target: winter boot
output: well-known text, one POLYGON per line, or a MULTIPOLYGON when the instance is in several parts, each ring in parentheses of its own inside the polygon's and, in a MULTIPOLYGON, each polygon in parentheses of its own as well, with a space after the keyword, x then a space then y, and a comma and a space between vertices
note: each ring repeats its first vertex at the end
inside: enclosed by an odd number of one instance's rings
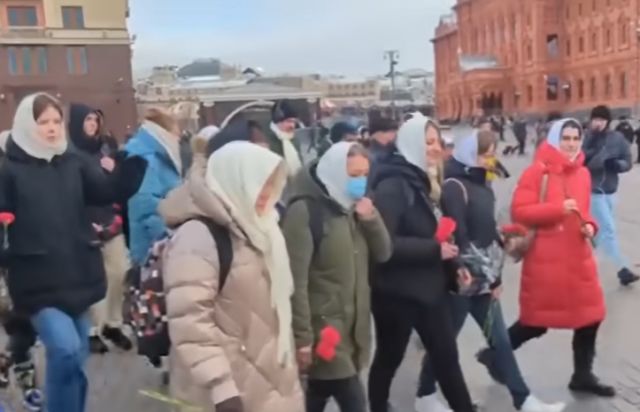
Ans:
POLYGON ((593 373, 593 364, 595 356, 595 350, 590 348, 582 348, 574 346, 574 373, 569 384, 569 389, 574 392, 590 394, 601 397, 614 397, 617 391, 611 386, 601 383, 597 377, 593 373))
POLYGON ((618 277, 622 286, 628 286, 640 280, 640 276, 632 272, 627 268, 624 268, 618 272, 618 277))
POLYGON ((543 402, 534 396, 530 394, 527 398, 524 403, 520 408, 519 411, 524 412, 561 412, 566 408, 566 404, 561 402, 552 404, 547 404, 543 402))
POLYGON ((43 396, 41 391, 37 387, 35 365, 31 360, 20 364, 16 364, 13 369, 18 385, 22 392, 23 398, 23 405, 28 412, 38 412, 42 410, 43 404, 43 396))
POLYGON ((116 346, 121 349, 125 351, 130 351, 133 347, 131 340, 124 334, 120 328, 116 328, 105 326, 102 331, 102 336, 111 342, 116 346))
POLYGON ((95 336, 90 336, 89 340, 89 344, 90 352, 94 354, 105 354, 109 352, 109 348, 104 342, 98 335, 93 335, 95 336))

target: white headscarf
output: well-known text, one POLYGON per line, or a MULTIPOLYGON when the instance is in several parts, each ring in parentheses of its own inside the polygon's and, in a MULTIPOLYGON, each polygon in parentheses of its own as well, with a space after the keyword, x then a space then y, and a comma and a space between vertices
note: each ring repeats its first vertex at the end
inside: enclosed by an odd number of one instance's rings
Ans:
POLYGON ((6 152, 6 148, 7 142, 11 134, 11 130, 7 130, 0 132, 0 150, 3 150, 1 151, 6 152))
POLYGON ((283 153, 288 169, 289 176, 294 176, 302 167, 300 159, 299 154, 295 147, 291 141, 294 137, 294 133, 287 133, 281 130, 273 121, 270 125, 271 130, 277 137, 282 143, 283 147, 283 153))
POLYGON ((223 202, 234 220, 247 236, 251 243, 263 254, 271 282, 271 302, 276 311, 279 325, 278 338, 278 360, 283 364, 293 361, 293 352, 291 339, 292 333, 291 325, 292 319, 290 298, 293 292, 293 280, 285 241, 278 223, 278 216, 275 206, 281 195, 287 180, 286 168, 281 158, 267 149, 248 142, 231 142, 214 152, 209 158, 205 176, 207 185, 223 202), (268 208, 271 212, 263 216, 259 216, 255 209, 256 202, 267 180, 275 173, 276 180, 268 208))
POLYGON ((471 134, 467 136, 460 140, 458 144, 454 147, 453 156, 457 161, 468 167, 474 167, 478 166, 477 162, 478 158, 478 130, 473 130, 471 134))
POLYGON ((213 125, 210 125, 205 127, 198 132, 197 137, 207 141, 214 137, 218 134, 220 130, 217 126, 213 125))
POLYGON ((51 144, 38 136, 37 125, 33 112, 33 107, 35 99, 42 95, 48 96, 52 101, 58 101, 54 98, 46 93, 35 93, 24 98, 20 103, 15 113, 11 135, 13 141, 30 156, 49 161, 55 156, 63 154, 67 149, 68 144, 67 140, 65 126, 61 127, 62 138, 51 144))
POLYGON ((436 127, 438 126, 429 118, 421 115, 415 116, 404 123, 399 129, 396 142, 396 146, 399 152, 407 161, 427 173, 430 165, 427 164, 426 151, 425 131, 429 123, 436 127))
POLYGON ((347 190, 347 184, 349 177, 347 170, 347 160, 349 151, 354 143, 352 142, 339 142, 332 145, 319 160, 316 172, 319 179, 325 186, 330 196, 345 209, 348 210, 354 205, 355 201, 349 194, 347 190))
MULTIPOLYGON (((584 135, 580 122, 575 119, 571 118, 565 118, 553 122, 551 127, 547 135, 547 143, 551 146, 560 151, 560 143, 562 136, 562 130, 566 123, 570 121, 574 122, 578 125, 577 127, 580 131, 582 137, 580 144, 582 145, 584 139, 584 135)), ((574 161, 580 153, 579 149, 571 160, 574 161)))

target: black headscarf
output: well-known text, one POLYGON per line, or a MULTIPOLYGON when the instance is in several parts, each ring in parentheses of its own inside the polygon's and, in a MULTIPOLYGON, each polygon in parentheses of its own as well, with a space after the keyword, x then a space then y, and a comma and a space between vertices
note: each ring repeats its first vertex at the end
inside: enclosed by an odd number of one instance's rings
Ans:
POLYGON ((230 124, 225 127, 208 141, 207 148, 207 156, 209 156, 220 148, 229 143, 236 141, 251 141, 252 137, 252 126, 250 122, 244 121, 238 121, 230 124))
POLYGON ((103 142, 102 138, 99 136, 100 132, 102 119, 101 112, 83 104, 72 104, 70 107, 69 122, 68 126, 69 136, 72 143, 77 149, 94 154, 98 153, 101 149, 103 142), (98 115, 98 128, 97 132, 98 136, 94 137, 87 136, 84 130, 84 122, 88 115, 93 114, 91 113, 98 115))

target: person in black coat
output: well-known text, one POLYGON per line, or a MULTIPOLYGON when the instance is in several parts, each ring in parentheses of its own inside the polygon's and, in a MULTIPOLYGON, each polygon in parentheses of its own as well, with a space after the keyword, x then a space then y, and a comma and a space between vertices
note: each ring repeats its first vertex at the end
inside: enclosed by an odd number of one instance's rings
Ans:
MULTIPOLYGON (((131 341, 122 331, 123 322, 122 315, 122 307, 124 295, 123 286, 125 275, 130 266, 128 252, 123 234, 123 219, 118 213, 120 206, 114 204, 103 206, 87 206, 87 212, 99 239, 102 243, 101 249, 107 278, 107 297, 97 304, 93 306, 91 311, 93 326, 90 337, 90 352, 95 353, 106 353, 110 349, 101 338, 105 338, 123 350, 131 350, 133 346, 131 341)), ((94 163, 97 168, 102 167, 108 174, 115 166, 115 156, 117 149, 113 147, 106 135, 102 133, 104 117, 101 112, 83 104, 71 104, 69 112, 69 137, 78 156, 82 156, 90 163, 94 163)))
POLYGON ((2 259, 8 270, 8 284, 15 311, 30 318, 32 325, 45 346, 47 363, 46 387, 47 395, 45 409, 50 412, 84 412, 87 389, 87 378, 83 369, 88 351, 88 337, 90 322, 87 312, 91 306, 105 297, 106 283, 98 235, 93 229, 86 205, 107 205, 119 200, 125 200, 138 189, 144 174, 145 162, 139 158, 131 158, 111 175, 106 174, 102 169, 67 148, 63 119, 62 108, 56 99, 44 93, 38 93, 24 98, 17 108, 4 162, 0 167, 0 212, 13 214, 16 220, 8 226, 7 241, 2 246, 2 259))
POLYGON ((380 165, 372 184, 374 202, 384 220, 393 242, 393 254, 389 261, 374 268, 371 276, 372 298, 372 311, 376 328, 376 351, 369 375, 369 398, 371 412, 388 412, 389 390, 394 376, 402 360, 412 332, 415 329, 427 351, 432 356, 435 376, 451 408, 456 412, 470 412, 474 410, 459 362, 454 328, 449 303, 448 289, 458 280, 466 284, 470 279, 469 272, 459 269, 454 259, 458 256, 458 248, 448 241, 440 243, 435 239, 440 213, 438 209, 440 186, 437 178, 442 154, 442 148, 439 130, 435 124, 424 116, 415 116, 400 127, 396 143, 397 153, 380 165))

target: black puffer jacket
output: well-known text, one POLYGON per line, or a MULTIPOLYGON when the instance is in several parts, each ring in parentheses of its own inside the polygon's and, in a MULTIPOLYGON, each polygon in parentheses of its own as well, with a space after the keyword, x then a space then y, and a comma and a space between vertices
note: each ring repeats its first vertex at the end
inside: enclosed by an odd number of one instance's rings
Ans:
POLYGON ((54 307, 73 315, 81 314, 105 296, 106 283, 99 241, 93 227, 85 205, 109 205, 115 201, 128 197, 136 191, 141 182, 146 164, 143 159, 135 158, 110 177, 100 168, 69 150, 48 162, 31 156, 10 140, 7 146, 7 156, 0 169, 0 211, 14 213, 15 221, 9 228, 7 249, 2 259, 9 269, 9 288, 16 310, 20 313, 31 315, 46 307, 54 307), (128 176, 126 181, 118 176, 128 176))
MULTIPOLYGON (((112 151, 112 147, 106 139, 101 136, 93 137, 88 137, 84 131, 84 122, 88 115, 97 111, 86 105, 80 104, 73 104, 70 106, 69 125, 68 127, 70 139, 78 155, 85 157, 87 162, 95 164, 95 166, 101 168, 100 162, 101 158, 105 156, 115 158, 115 153, 112 151)), ((122 218, 118 217, 116 205, 106 205, 104 206, 88 206, 87 211, 92 223, 99 225, 103 228, 98 234, 100 240, 107 241, 122 233, 122 218)))
POLYGON ((392 240, 393 254, 389 261, 373 269, 371 281, 373 292, 397 296, 428 304, 444 299, 450 286, 455 279, 454 275, 456 266, 455 262, 444 262, 441 257, 441 247, 434 237, 439 223, 429 196, 431 189, 427 175, 398 155, 394 155, 385 162, 378 165, 372 184, 374 202, 386 225, 392 240))

